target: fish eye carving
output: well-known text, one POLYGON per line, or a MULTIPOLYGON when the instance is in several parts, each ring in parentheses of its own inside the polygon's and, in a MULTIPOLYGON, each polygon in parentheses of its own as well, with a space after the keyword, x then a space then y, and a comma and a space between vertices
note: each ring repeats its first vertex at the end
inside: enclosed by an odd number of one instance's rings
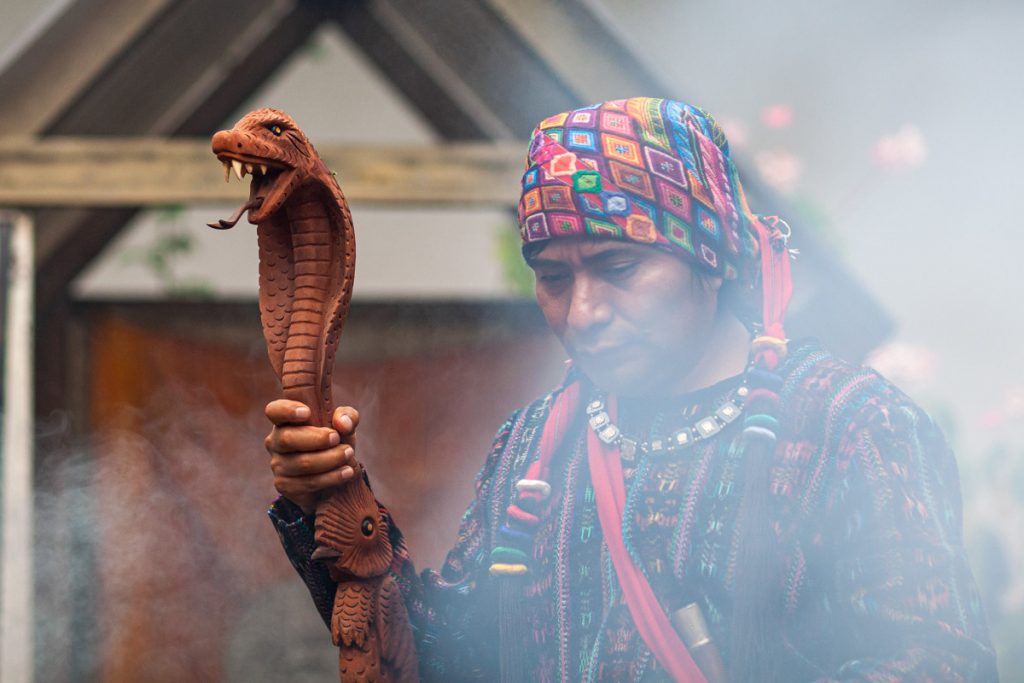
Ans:
POLYGON ((361 529, 363 534, 368 537, 372 535, 375 529, 375 526, 372 519, 369 517, 365 517, 362 522, 361 529))

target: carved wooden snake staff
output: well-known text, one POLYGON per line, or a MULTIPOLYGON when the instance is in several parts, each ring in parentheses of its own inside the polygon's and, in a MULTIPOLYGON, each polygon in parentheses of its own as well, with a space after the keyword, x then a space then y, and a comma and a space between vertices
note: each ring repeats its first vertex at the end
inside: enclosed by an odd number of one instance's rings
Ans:
MULTIPOLYGON (((275 109, 259 109, 244 116, 233 128, 213 135, 213 152, 224 165, 226 181, 233 170, 240 180, 251 173, 250 199, 229 218, 209 225, 220 230, 233 227, 247 210, 249 223, 257 225, 260 258, 259 299, 262 324, 271 365, 281 381, 284 397, 309 405, 314 425, 331 426, 333 360, 350 301, 354 275, 355 237, 349 208, 340 187, 307 138, 290 117, 275 109)), ((338 586, 332 618, 332 636, 340 651, 339 670, 342 682, 409 681, 418 680, 414 645, 399 587, 388 573, 393 557, 386 521, 356 464, 357 476, 321 500, 317 507, 315 559, 324 561, 338 586)))

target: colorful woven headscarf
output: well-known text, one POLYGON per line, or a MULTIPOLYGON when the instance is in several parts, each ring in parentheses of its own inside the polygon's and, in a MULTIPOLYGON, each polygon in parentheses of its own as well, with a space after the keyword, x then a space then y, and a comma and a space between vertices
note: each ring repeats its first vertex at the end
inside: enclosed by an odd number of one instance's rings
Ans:
POLYGON ((756 277, 758 242, 752 225, 757 219, 749 213, 724 133, 712 117, 700 109, 678 101, 650 98, 633 98, 612 101, 552 116, 541 122, 532 135, 519 205, 519 220, 523 242, 531 243, 562 236, 584 235, 625 239, 670 250, 708 272, 727 279, 756 277))

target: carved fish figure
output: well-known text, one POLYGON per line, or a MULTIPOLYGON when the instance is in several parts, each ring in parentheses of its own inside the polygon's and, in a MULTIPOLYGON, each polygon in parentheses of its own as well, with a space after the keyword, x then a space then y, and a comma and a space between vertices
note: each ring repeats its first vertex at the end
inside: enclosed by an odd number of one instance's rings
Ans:
MULTIPOLYGON (((224 165, 225 181, 233 171, 240 180, 251 174, 250 197, 231 217, 209 225, 216 229, 230 229, 248 211, 248 221, 257 226, 260 259, 259 296, 261 318, 271 364, 282 384, 284 397, 310 406, 312 424, 329 427, 332 406, 331 379, 334 355, 348 310, 354 277, 355 240, 350 211, 340 187, 304 133, 286 113, 272 109, 260 109, 243 116, 232 129, 215 133, 212 142, 213 152, 224 165)), ((402 597, 388 570, 393 556, 386 523, 358 465, 356 477, 320 502, 316 516, 317 559, 325 561, 338 586, 332 620, 332 637, 340 650, 339 667, 342 682, 417 681, 415 650, 402 597)))
POLYGON ((348 487, 355 491, 352 496, 332 496, 318 507, 315 534, 318 548, 312 557, 326 561, 329 573, 337 583, 331 628, 334 642, 340 649, 339 665, 341 680, 363 683, 418 680, 415 649, 401 592, 395 580, 386 572, 392 561, 392 549, 387 522, 368 488, 364 485, 348 487), (372 652, 379 653, 379 659, 365 655, 372 652))

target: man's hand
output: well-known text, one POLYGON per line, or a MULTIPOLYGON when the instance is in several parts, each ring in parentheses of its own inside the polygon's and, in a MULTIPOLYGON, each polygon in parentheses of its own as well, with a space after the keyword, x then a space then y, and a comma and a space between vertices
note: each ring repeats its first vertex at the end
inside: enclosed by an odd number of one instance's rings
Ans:
POLYGON ((337 407, 332 416, 333 428, 308 425, 311 413, 309 408, 300 402, 282 399, 270 402, 266 407, 265 414, 274 426, 265 440, 265 446, 270 455, 275 487, 279 493, 300 507, 305 514, 313 514, 320 492, 345 483, 355 475, 354 449, 356 438, 355 432, 359 419, 358 411, 350 407, 337 407))

